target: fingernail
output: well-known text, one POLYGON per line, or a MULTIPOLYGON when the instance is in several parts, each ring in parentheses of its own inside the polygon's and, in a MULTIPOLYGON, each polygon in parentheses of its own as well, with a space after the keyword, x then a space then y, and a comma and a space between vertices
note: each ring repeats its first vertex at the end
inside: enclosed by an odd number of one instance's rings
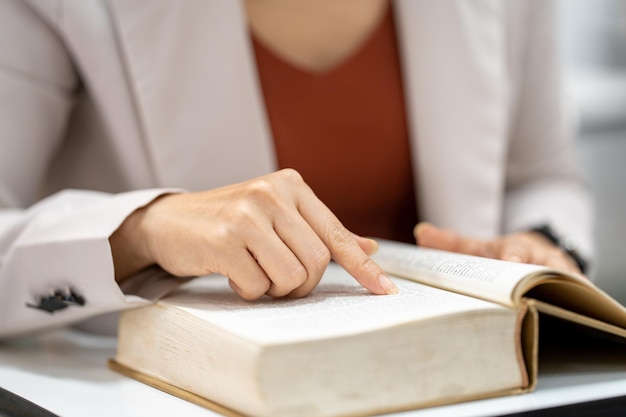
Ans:
POLYGON ((368 239, 371 243, 373 248, 370 254, 373 254, 377 252, 379 248, 379 245, 377 241, 373 239, 368 238, 368 239))
POLYGON ((507 258, 507 261, 521 263, 522 261, 521 257, 520 257, 516 255, 512 255, 507 258))
POLYGON ((399 292, 398 289, 393 283, 386 275, 382 274, 380 274, 378 278, 379 282, 379 284, 386 294, 389 295, 397 294, 399 292))

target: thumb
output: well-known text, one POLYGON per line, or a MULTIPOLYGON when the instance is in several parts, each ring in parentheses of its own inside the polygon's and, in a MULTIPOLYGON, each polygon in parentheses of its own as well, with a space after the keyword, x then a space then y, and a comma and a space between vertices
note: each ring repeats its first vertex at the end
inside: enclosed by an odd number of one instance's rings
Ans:
POLYGON ((379 246, 377 241, 373 239, 360 236, 356 234, 351 232, 354 238, 361 249, 369 256, 370 256, 377 252, 379 246))
POLYGON ((445 245, 445 241, 450 239, 446 239, 443 235, 441 229, 431 223, 425 222, 419 222, 413 229, 413 235, 415 238, 415 243, 420 246, 431 247, 440 247, 442 244, 445 245))
POLYGON ((420 222, 415 227, 413 232, 417 244, 420 246, 436 249, 454 251, 459 239, 455 232, 439 228, 428 222, 420 222))
POLYGON ((414 230, 414 235, 419 246, 435 249, 461 253, 477 256, 488 257, 493 257, 493 246, 496 241, 487 241, 463 236, 451 230, 439 228, 429 223, 424 222, 417 224, 414 230))

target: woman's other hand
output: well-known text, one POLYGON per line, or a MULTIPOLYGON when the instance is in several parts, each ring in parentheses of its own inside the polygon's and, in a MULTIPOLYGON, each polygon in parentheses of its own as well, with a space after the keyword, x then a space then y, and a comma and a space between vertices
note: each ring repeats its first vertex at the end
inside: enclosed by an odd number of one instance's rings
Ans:
POLYGON ((421 222, 414 229, 414 234, 416 241, 420 246, 485 257, 517 262, 537 264, 565 270, 577 274, 582 274, 572 258, 540 234, 535 232, 520 232, 503 236, 490 240, 483 240, 463 236, 453 231, 436 227, 429 223, 421 222))
POLYGON ((147 266, 157 264, 175 276, 196 276, 219 273, 227 276, 234 291, 244 299, 253 300, 265 294, 275 297, 289 296, 300 297, 309 294, 320 280, 331 258, 346 269, 358 282, 374 294, 391 294, 398 291, 380 268, 369 257, 377 248, 375 241, 357 236, 346 229, 329 209, 319 200, 297 172, 291 169, 285 169, 256 179, 204 192, 165 195, 130 215, 110 239, 118 281, 147 266))

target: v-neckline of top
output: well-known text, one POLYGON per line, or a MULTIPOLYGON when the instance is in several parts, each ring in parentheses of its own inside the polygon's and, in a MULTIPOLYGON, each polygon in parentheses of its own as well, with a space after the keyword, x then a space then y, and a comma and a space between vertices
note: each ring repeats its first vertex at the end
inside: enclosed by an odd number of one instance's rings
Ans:
POLYGON ((308 68, 293 61, 279 53, 275 49, 268 45, 251 30, 249 30, 250 36, 255 48, 260 48, 276 62, 280 62, 282 66, 288 68, 292 71, 299 74, 304 77, 312 77, 319 78, 332 76, 342 72, 359 61, 358 60, 366 55, 382 31, 385 24, 388 19, 393 19, 391 3, 390 1, 376 26, 362 40, 356 47, 333 65, 326 69, 322 70, 317 70, 308 68))

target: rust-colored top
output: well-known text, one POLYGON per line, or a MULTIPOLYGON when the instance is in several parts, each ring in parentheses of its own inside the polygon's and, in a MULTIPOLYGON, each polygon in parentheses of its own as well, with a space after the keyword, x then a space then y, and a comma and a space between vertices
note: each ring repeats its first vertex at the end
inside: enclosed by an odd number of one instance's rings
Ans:
POLYGON ((346 227, 357 234, 413 242, 412 230, 417 220, 412 171, 401 75, 393 15, 390 7, 380 25, 354 54, 335 68, 323 73, 312 73, 289 64, 253 37, 253 42, 261 85, 275 144, 279 167, 297 169, 317 195, 339 218, 346 227))

